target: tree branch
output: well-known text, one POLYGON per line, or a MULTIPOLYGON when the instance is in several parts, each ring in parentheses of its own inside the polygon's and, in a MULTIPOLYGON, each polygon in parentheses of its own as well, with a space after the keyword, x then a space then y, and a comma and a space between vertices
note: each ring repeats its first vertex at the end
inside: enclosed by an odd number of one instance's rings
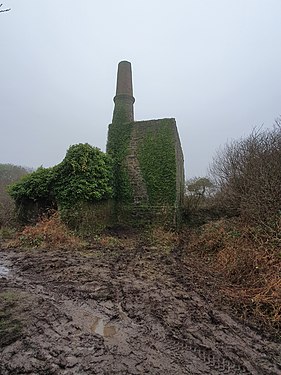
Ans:
MULTIPOLYGON (((0 12, 6 12, 11 10, 11 8, 6 9, 0 10, 0 12)), ((3 5, 4 4, 0 4, 0 9, 3 5)))

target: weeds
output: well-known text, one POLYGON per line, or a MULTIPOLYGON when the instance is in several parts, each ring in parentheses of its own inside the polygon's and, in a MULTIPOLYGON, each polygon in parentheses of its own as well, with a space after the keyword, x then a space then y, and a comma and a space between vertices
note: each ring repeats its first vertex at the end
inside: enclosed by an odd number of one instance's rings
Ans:
POLYGON ((260 227, 257 228, 244 225, 239 219, 233 219, 231 220, 220 220, 215 222, 211 222, 192 232, 189 238, 189 242, 186 246, 188 251, 195 251, 202 256, 206 256, 211 259, 210 266, 221 278, 224 285, 220 288, 226 298, 230 298, 236 306, 242 305, 243 314, 252 315, 266 326, 279 329, 281 328, 281 272, 280 243, 279 237, 276 233, 268 237, 268 233, 260 227))
POLYGON ((67 248, 65 249, 73 248, 77 248, 83 246, 83 242, 77 237, 72 234, 66 226, 61 220, 59 215, 56 211, 51 217, 44 217, 34 226, 26 226, 21 232, 17 234, 16 238, 8 242, 8 247, 15 247, 38 248, 67 248))

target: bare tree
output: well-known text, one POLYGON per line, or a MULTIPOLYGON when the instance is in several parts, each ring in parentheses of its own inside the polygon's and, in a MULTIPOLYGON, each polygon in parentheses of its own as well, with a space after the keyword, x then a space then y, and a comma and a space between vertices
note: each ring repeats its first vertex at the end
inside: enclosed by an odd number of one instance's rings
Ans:
POLYGON ((204 198, 208 197, 214 194, 214 185, 210 180, 209 178, 205 177, 195 177, 186 181, 186 194, 189 195, 194 195, 199 197, 204 198))
MULTIPOLYGON (((6 8, 8 9, 0 9, 0 13, 1 12, 6 12, 11 10, 11 8, 6 8)), ((4 5, 2 4, 0 4, 0 8, 4 5)))
POLYGON ((208 209, 212 203, 212 199, 215 193, 215 186, 211 180, 207 177, 195 177, 186 181, 185 188, 185 196, 184 203, 185 209, 188 214, 194 216, 197 212, 197 216, 200 211, 208 209))

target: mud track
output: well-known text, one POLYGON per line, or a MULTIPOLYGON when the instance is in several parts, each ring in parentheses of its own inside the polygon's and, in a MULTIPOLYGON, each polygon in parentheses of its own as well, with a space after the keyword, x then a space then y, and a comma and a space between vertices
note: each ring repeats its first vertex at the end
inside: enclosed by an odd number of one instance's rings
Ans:
POLYGON ((107 248, 96 245, 86 249, 73 251, 57 250, 0 250, 0 305, 2 313, 0 317, 5 324, 0 331, 0 375, 33 374, 65 374, 69 375, 100 374, 235 374, 281 374, 281 345, 264 338, 248 326, 241 324, 215 305, 212 300, 212 292, 206 287, 213 282, 198 278, 191 263, 182 262, 180 257, 173 253, 168 255, 139 243, 131 247, 118 246, 107 248))

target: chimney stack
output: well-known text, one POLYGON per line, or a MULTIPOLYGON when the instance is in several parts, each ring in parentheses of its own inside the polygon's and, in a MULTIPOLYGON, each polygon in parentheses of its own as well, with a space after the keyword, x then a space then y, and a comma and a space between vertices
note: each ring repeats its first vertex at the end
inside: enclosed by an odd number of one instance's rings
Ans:
POLYGON ((112 123, 121 121, 124 122, 134 122, 134 110, 133 106, 135 99, 133 96, 132 73, 131 67, 131 63, 127 61, 121 61, 118 65, 117 81, 116 90, 116 95, 114 98, 115 107, 114 109, 112 123))

